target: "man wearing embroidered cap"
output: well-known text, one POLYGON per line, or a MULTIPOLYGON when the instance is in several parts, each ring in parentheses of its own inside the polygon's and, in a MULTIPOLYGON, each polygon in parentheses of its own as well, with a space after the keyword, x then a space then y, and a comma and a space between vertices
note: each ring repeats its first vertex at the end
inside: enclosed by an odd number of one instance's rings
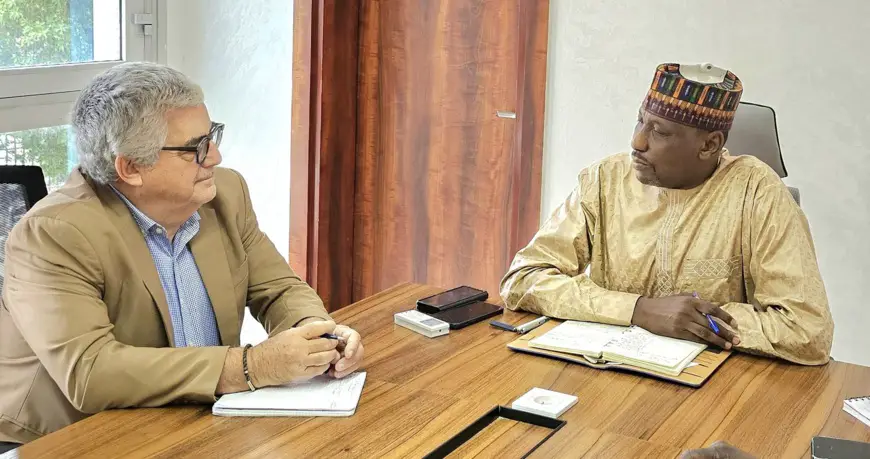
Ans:
POLYGON ((768 166, 753 156, 730 156, 724 145, 744 88, 736 74, 708 64, 697 65, 660 64, 639 112, 629 154, 614 155, 582 170, 578 185, 526 247, 519 251, 502 283, 501 294, 508 307, 561 318, 624 325, 634 324, 658 334, 776 357, 809 366, 828 362, 834 327, 806 218, 778 176, 768 166), (717 322, 718 333, 708 324, 707 313, 717 322))

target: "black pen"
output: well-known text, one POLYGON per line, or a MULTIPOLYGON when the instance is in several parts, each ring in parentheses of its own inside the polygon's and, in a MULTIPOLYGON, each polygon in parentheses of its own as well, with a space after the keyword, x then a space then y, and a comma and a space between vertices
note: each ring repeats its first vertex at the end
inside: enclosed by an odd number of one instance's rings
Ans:
POLYGON ((336 340, 340 341, 344 341, 344 338, 341 337, 337 335, 328 333, 326 333, 319 336, 322 338, 336 340))

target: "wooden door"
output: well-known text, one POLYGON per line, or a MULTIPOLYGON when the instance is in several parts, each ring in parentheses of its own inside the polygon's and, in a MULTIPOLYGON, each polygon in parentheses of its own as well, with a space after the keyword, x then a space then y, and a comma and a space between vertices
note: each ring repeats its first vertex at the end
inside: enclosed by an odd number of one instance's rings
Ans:
MULTIPOLYGON (((447 287, 465 284, 488 290, 491 296, 498 296, 498 285, 517 249, 514 208, 523 198, 539 201, 540 192, 520 197, 513 171, 520 166, 523 152, 514 147, 518 129, 520 57, 521 37, 518 31, 524 3, 534 2, 446 0, 390 1, 367 1, 362 11, 358 145, 354 231, 353 297, 358 300, 401 282, 411 281, 447 287)), ((540 161, 523 171, 539 184, 540 161)), ((525 231, 523 244, 532 235, 525 231)))
MULTIPOLYGON (((540 0, 350 0, 360 19, 355 28, 358 74, 350 90, 346 72, 336 72, 335 56, 346 54, 348 27, 337 27, 327 16, 349 6, 335 0, 314 1, 313 33, 311 83, 311 102, 307 161, 310 165, 307 180, 308 229, 291 238, 291 264, 295 260, 332 310, 400 283, 411 281, 446 287, 469 285, 487 290, 494 300, 498 295, 498 285, 516 251, 529 241, 539 224, 548 1, 540 0), (356 123, 337 132, 323 113, 356 113, 356 123), (347 144, 334 137, 354 135, 356 140, 352 163, 347 159, 347 150, 328 147, 347 144), (299 234, 307 235, 307 243, 300 254, 299 234), (355 106, 347 103, 349 93, 356 94, 355 106), (318 250, 319 241, 335 241, 318 250), (352 188, 346 177, 353 171, 352 188), (317 199, 328 195, 328 202, 317 199)), ((299 194, 291 196, 291 209, 300 199, 299 194)), ((297 170, 292 177, 305 178, 297 170)), ((294 118, 294 137, 298 128, 294 118)))

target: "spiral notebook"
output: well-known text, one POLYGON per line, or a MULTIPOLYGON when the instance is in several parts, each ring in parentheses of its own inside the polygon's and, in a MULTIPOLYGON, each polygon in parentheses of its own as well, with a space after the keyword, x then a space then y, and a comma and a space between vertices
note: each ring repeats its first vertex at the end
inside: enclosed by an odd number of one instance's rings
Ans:
POLYGON ((863 397, 848 399, 844 401, 844 410, 868 426, 870 426, 870 396, 866 397, 863 397))

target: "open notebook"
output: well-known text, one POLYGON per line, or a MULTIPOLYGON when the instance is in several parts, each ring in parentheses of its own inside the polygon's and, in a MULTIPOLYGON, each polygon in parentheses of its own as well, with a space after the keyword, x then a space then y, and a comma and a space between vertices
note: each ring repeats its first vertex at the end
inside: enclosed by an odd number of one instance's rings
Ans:
POLYGON ((360 399, 366 376, 366 372, 358 372, 341 379, 335 379, 325 376, 319 376, 308 381, 276 387, 269 387, 250 392, 241 392, 222 396, 213 406, 212 411, 215 416, 244 416, 251 417, 280 416, 291 416, 312 417, 317 416, 344 417, 353 415, 360 399))
POLYGON ((676 377, 707 347, 702 344, 656 335, 638 327, 628 327, 573 321, 566 321, 545 333, 529 341, 529 346, 534 348, 581 355, 592 363, 602 363, 606 362, 624 364, 676 377))

